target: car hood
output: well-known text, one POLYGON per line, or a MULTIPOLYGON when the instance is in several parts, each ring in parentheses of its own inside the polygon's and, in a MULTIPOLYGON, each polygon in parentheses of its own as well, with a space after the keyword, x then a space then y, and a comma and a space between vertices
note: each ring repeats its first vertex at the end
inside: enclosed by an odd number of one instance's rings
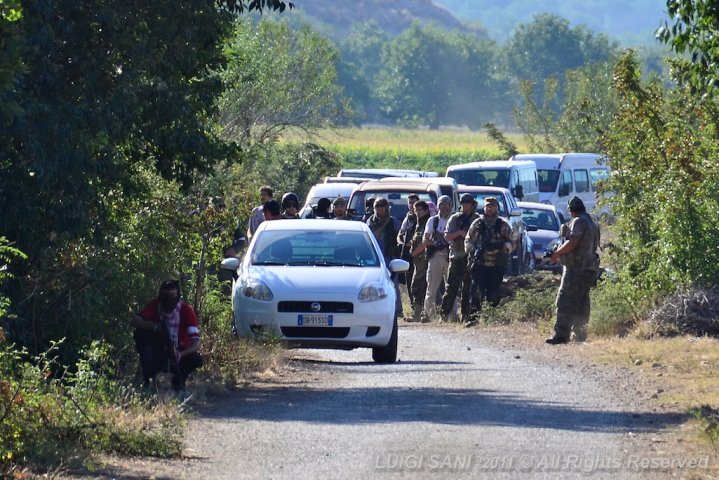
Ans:
POLYGON ((529 236, 535 244, 547 245, 549 241, 550 241, 559 237, 559 233, 551 230, 541 230, 528 232, 529 236))
POLYGON ((247 277, 265 282, 273 291, 277 289, 281 291, 299 290, 309 293, 321 293, 330 291, 338 293, 342 292, 355 293, 368 283, 380 283, 387 277, 383 268, 373 267, 331 267, 309 266, 249 266, 246 275, 247 277))

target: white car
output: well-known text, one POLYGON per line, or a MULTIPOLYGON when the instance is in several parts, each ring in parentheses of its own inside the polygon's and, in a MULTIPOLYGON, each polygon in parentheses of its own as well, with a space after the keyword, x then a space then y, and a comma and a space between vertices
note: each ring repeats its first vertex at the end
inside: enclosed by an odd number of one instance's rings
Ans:
POLYGON ((405 272, 409 267, 408 262, 397 259, 386 265, 376 240, 367 225, 360 222, 314 219, 296 221, 281 220, 263 222, 255 234, 242 261, 232 257, 222 261, 222 268, 238 272, 232 291, 233 314, 236 328, 241 335, 272 335, 296 347, 352 349, 359 347, 372 348, 373 360, 385 363, 397 361, 397 321, 395 313, 396 291, 389 272, 405 272))

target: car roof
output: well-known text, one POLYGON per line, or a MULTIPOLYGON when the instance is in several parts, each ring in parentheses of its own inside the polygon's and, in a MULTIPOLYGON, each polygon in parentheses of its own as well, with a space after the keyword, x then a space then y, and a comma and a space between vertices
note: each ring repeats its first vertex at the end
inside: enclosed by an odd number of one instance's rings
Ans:
POLYGON ((484 186, 466 185, 462 184, 458 186, 458 192, 460 196, 463 193, 494 193, 496 192, 505 194, 510 196, 510 191, 506 188, 494 186, 484 186))
POLYGON ((518 207, 523 208, 543 210, 547 210, 556 212, 556 207, 552 205, 548 204, 541 203, 535 202, 528 202, 518 201, 517 204, 518 207))
POLYGON ((351 193, 352 190, 357 187, 357 183, 346 182, 342 183, 336 182, 338 183, 321 183, 313 185, 310 191, 314 196, 323 196, 324 193, 331 193, 332 196, 336 196, 343 193, 351 193))
POLYGON ((356 221, 341 221, 329 219, 284 219, 280 220, 265 221, 260 224, 258 231, 262 230, 269 231, 286 231, 290 230, 299 231, 317 230, 326 231, 363 231, 369 229, 365 223, 356 221))
POLYGON ((328 184, 331 183, 352 183, 357 184, 362 183, 368 180, 367 178, 353 177, 345 176, 340 177, 325 177, 324 182, 328 184))
POLYGON ((497 160, 493 160, 489 161, 473 162, 462 164, 450 165, 447 170, 452 171, 483 169, 509 169, 519 167, 535 167, 534 162, 529 160, 523 161, 497 160))
POLYGON ((402 177, 390 178, 386 178, 368 181, 361 184, 357 187, 356 191, 390 191, 394 190, 411 191, 430 191, 439 188, 439 183, 435 180, 440 177, 420 178, 412 178, 402 177))

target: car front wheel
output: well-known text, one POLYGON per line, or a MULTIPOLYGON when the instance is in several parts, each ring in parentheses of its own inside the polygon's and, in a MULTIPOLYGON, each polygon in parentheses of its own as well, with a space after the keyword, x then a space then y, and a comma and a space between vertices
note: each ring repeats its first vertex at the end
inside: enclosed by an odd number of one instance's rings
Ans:
POLYGON ((372 350, 372 356, 374 361, 378 363, 392 363, 396 361, 398 344, 398 327, 397 318, 395 318, 393 323, 392 332, 389 343, 383 347, 374 347, 372 350))

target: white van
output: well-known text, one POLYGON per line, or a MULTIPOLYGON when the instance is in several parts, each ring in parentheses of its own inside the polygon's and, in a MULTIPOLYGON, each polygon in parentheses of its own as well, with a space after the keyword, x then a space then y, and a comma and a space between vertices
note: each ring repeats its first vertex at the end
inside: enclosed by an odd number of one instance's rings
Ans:
POLYGON ((509 161, 523 162, 529 160, 533 161, 536 165, 539 181, 539 202, 553 205, 560 212, 565 212, 570 198, 575 195, 581 198, 587 210, 591 212, 597 204, 597 194, 596 189, 597 183, 610 175, 610 169, 604 164, 605 156, 594 153, 562 153, 560 154, 518 154, 512 157, 509 161))
POLYGON ((449 166, 445 176, 454 178, 459 185, 494 186, 508 189, 517 200, 526 201, 539 201, 539 187, 537 169, 533 161, 486 161, 482 162, 474 162, 449 166))

